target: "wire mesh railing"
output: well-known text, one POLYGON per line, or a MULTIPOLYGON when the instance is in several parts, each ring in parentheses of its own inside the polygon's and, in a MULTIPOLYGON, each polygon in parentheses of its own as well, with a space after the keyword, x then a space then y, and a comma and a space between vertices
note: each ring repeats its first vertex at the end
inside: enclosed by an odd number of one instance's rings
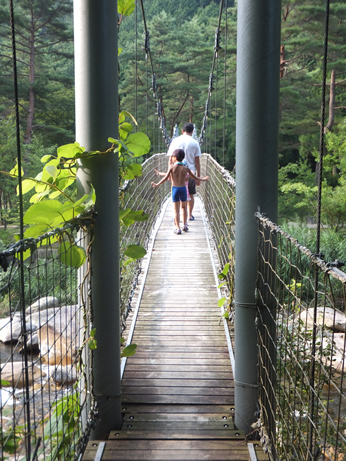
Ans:
POLYGON ((259 229, 257 297, 257 328, 258 334, 260 398, 262 431, 262 442, 266 444, 272 459, 289 460, 328 460, 337 461, 346 459, 346 403, 344 377, 345 373, 345 335, 346 330, 345 297, 346 274, 339 270, 336 263, 326 263, 265 217, 257 213, 259 229))
POLYGON ((217 251, 220 264, 220 273, 226 267, 224 279, 227 283, 230 307, 233 300, 234 288, 235 244, 235 180, 226 169, 221 166, 208 154, 202 154, 200 159, 201 165, 201 176, 210 176, 209 181, 201 183, 197 190, 203 201, 203 203, 213 236, 217 251))
POLYGON ((74 459, 83 446, 83 440, 88 437, 92 423, 92 412, 96 410, 90 399, 90 390, 81 386, 85 365, 82 359, 82 349, 88 342, 86 325, 89 314, 86 307, 87 303, 79 294, 83 285, 89 286, 89 274, 87 269, 83 278, 78 284, 77 265, 86 258, 86 267, 89 263, 84 250, 87 246, 88 233, 77 233, 78 226, 70 226, 63 229, 57 229, 37 239, 21 240, 0 254, 1 271, 0 276, 0 418, 1 422, 0 441, 0 459, 22 460, 47 459, 74 459), (84 428, 80 423, 80 416, 86 404, 88 398, 89 415, 85 419, 84 428))
MULTIPOLYGON (((134 180, 127 182, 122 189, 120 193, 120 208, 125 209, 130 208, 136 210, 143 210, 149 217, 144 221, 135 222, 128 226, 123 225, 120 229, 120 249, 124 249, 130 244, 135 244, 140 245, 147 249, 151 232, 164 201, 170 192, 170 183, 166 182, 160 188, 154 189, 151 182, 157 182, 158 177, 154 171, 167 172, 168 164, 168 158, 166 153, 153 155, 142 164, 142 175, 134 180)), ((121 260, 121 292, 120 296, 121 300, 122 328, 125 329, 125 321, 131 308, 131 304, 132 300, 141 270, 141 260, 134 261, 127 265, 125 263, 127 258, 122 253, 121 260)))

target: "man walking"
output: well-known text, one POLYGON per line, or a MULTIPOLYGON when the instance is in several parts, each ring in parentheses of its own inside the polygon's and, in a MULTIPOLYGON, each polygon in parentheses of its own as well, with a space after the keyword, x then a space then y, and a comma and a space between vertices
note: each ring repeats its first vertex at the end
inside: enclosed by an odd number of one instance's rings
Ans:
MULTIPOLYGON (((188 168, 198 177, 200 177, 200 162, 201 150, 198 142, 192 138, 194 127, 193 123, 185 123, 183 126, 181 135, 173 139, 169 147, 167 154, 169 157, 168 167, 173 164, 172 153, 177 149, 183 149, 185 153, 185 158, 188 168)), ((188 203, 189 220, 193 221, 195 219, 192 213, 194 206, 194 196, 196 193, 196 185, 200 185, 200 181, 196 181, 190 177, 188 183, 189 192, 191 199, 188 203)))

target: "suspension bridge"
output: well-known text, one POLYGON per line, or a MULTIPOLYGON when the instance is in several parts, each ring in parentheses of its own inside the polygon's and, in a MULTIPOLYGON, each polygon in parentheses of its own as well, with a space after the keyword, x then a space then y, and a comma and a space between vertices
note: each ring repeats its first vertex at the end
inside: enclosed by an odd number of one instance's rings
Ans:
MULTIPOLYGON (((82 223, 78 221, 34 239, 23 239, 23 221, 20 241, 0 254, 0 262, 4 272, 0 292, 8 304, 8 316, 0 321, 1 395, 1 459, 22 460, 115 460, 119 459, 158 460, 325 460, 340 461, 346 454, 344 376, 345 342, 345 296, 346 274, 321 259, 320 252, 306 249, 277 225, 277 145, 279 94, 280 6, 273 0, 266 5, 246 0, 239 2, 238 23, 237 142, 237 209, 235 205, 235 179, 210 154, 202 154, 201 174, 210 176, 210 182, 199 186, 195 217, 187 234, 173 235, 167 183, 158 192, 151 187, 156 170, 166 171, 167 155, 154 154, 142 164, 142 176, 126 183, 119 193, 117 156, 110 154, 80 159, 77 178, 79 193, 90 194, 92 182, 97 194, 95 213, 82 223), (151 211, 147 219, 119 228, 119 197, 123 209, 151 211), (144 261, 126 261, 120 251, 134 242, 148 249, 144 261), (87 259, 80 269, 66 263, 83 246, 87 259), (120 332, 127 346, 137 344, 136 354, 121 359, 120 332), (62 249, 55 246, 69 235, 69 246, 62 249)), ((75 1, 76 105, 76 138, 89 152, 101 149, 118 122, 117 59, 116 2, 75 1)), ((142 0, 140 1, 145 32, 144 51, 151 65, 152 90, 164 144, 170 143, 155 74, 142 0)), ((216 81, 214 72, 220 47, 221 4, 205 110, 198 140, 203 145, 216 81)), ((18 91, 15 98, 18 122, 18 91)), ((17 123, 17 140, 20 147, 19 127, 17 123)), ((20 148, 17 161, 21 172, 20 148)), ((15 45, 13 16, 11 26, 15 45)), ((321 120, 322 147, 324 125, 321 120)))

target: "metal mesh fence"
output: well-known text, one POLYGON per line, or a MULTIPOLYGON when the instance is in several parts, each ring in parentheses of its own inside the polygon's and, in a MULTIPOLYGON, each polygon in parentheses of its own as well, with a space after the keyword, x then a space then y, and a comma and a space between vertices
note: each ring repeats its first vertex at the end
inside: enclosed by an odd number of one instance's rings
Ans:
POLYGON ((227 264, 229 264, 229 270, 225 278, 230 293, 230 303, 233 299, 234 285, 235 241, 235 181, 228 171, 221 166, 208 154, 202 154, 201 159, 201 176, 210 176, 209 182, 201 182, 201 185, 196 189, 203 200, 203 203, 217 249, 221 270, 227 264))
MULTIPOLYGON (((171 189, 171 185, 168 181, 155 190, 152 186, 150 182, 157 182, 160 178, 155 174, 155 169, 161 172, 166 172, 168 165, 168 156, 164 153, 154 155, 144 162, 142 166, 142 176, 125 184, 120 194, 120 207, 123 209, 130 208, 134 210, 142 210, 149 216, 147 220, 134 223, 128 226, 121 226, 120 231, 120 250, 124 249, 130 244, 137 244, 147 248, 151 231, 161 208, 171 189)), ((141 264, 140 260, 129 264, 125 266, 124 263, 127 257, 122 254, 121 259, 121 310, 123 321, 123 330, 125 327, 125 320, 131 307, 131 302, 141 269, 141 264)))
MULTIPOLYGON (((0 274, 0 411, 1 429, 0 433, 1 459, 21 460, 30 459, 73 459, 80 450, 83 443, 83 428, 85 437, 92 423, 86 419, 84 429, 80 424, 80 415, 86 404, 85 395, 90 396, 90 389, 81 386, 84 369, 81 352, 87 341, 85 326, 87 322, 86 300, 79 297, 79 288, 89 284, 88 269, 82 280, 78 281, 76 258, 85 258, 83 247, 87 248, 88 235, 77 234, 77 228, 58 229, 40 238, 20 241, 0 254, 1 269, 0 274)), ((89 410, 94 410, 89 397, 89 410)))
POLYGON ((346 328, 345 301, 346 273, 320 259, 277 226, 258 213, 259 230, 257 295, 258 299, 257 324, 259 359, 260 404, 263 433, 262 441, 267 443, 272 459, 289 460, 330 460, 337 461, 346 459, 346 403, 344 378, 345 372, 345 332, 346 328))

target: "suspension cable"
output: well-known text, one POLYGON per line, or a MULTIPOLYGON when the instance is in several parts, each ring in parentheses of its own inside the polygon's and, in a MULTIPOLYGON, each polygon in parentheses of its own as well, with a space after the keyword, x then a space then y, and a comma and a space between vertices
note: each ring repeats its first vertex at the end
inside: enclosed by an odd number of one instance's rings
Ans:
POLYGON ((217 93, 218 73, 218 59, 216 62, 215 82, 215 100, 214 105, 215 103, 214 109, 215 113, 214 114, 214 146, 215 156, 215 160, 217 160, 217 93))
MULTIPOLYGON (((325 107, 326 85, 328 46, 329 18, 330 0, 326 0, 324 32, 323 74, 322 79, 321 109, 320 130, 319 153, 318 189, 317 214, 316 254, 320 254, 320 239, 321 217, 322 183, 323 158, 325 130, 324 126, 325 122, 325 107)), ((311 394, 310 399, 310 413, 309 417, 310 421, 309 440, 309 450, 307 460, 311 461, 315 458, 313 452, 314 444, 313 437, 315 424, 314 420, 315 404, 315 372, 316 350, 316 342, 317 330, 316 326, 317 318, 318 292, 318 286, 319 272, 317 264, 315 270, 314 293, 314 316, 313 331, 311 356, 310 379, 311 394)))
MULTIPOLYGON (((137 22, 138 22, 137 17, 137 6, 138 0, 135 0, 135 118, 137 122, 137 115, 138 117, 137 110, 138 110, 137 106, 138 92, 138 70, 137 49, 137 35, 138 31, 137 22)), ((136 133, 138 129, 138 125, 136 123, 135 127, 136 133)))
POLYGON ((210 113, 210 102, 211 94, 214 89, 214 78, 215 80, 214 74, 215 64, 218 56, 218 52, 220 49, 220 36, 221 22, 223 7, 223 1, 221 1, 220 4, 218 23, 215 33, 214 55, 213 56, 211 72, 209 76, 209 83, 207 99, 205 105, 205 110, 203 119, 202 126, 198 140, 199 144, 202 145, 207 125, 207 120, 210 113))
POLYGON ((222 166, 225 167, 225 147, 226 145, 225 136, 226 110, 226 95, 227 93, 226 78, 227 62, 226 64, 227 52, 227 6, 228 0, 225 0, 225 35, 224 56, 224 93, 223 120, 223 161, 222 166))
POLYGON ((152 85, 151 89, 153 92, 153 96, 155 103, 157 111, 157 115, 159 120, 159 126, 162 132, 162 136, 165 143, 167 147, 170 145, 171 139, 168 135, 166 125, 165 127, 164 111, 163 113, 162 103, 158 95, 158 89, 156 81, 156 75, 154 69, 152 57, 150 47, 150 36, 149 31, 147 27, 144 8, 143 1, 144 0, 140 0, 140 4, 142 13, 144 28, 145 35, 144 50, 146 54, 146 60, 148 56, 150 62, 152 75, 152 85))
MULTIPOLYGON (((9 0, 11 34, 12 42, 13 75, 14 81, 15 116, 16 118, 16 133, 17 155, 18 178, 20 222, 20 240, 23 240, 24 228, 23 218, 24 214, 23 205, 22 180, 22 163, 20 137, 19 110, 18 79, 17 68, 16 51, 15 30, 14 19, 13 0, 9 0)), ((24 408, 26 409, 27 415, 26 419, 28 426, 26 427, 30 428, 30 405, 29 382, 28 359, 27 337, 26 324, 25 299, 24 276, 24 268, 23 251, 20 251, 19 255, 20 259, 20 302, 22 310, 21 314, 22 320, 22 331, 24 347, 24 357, 25 391, 24 408)), ((31 459, 31 433, 29 429, 26 439, 27 443, 27 458, 31 459)))

